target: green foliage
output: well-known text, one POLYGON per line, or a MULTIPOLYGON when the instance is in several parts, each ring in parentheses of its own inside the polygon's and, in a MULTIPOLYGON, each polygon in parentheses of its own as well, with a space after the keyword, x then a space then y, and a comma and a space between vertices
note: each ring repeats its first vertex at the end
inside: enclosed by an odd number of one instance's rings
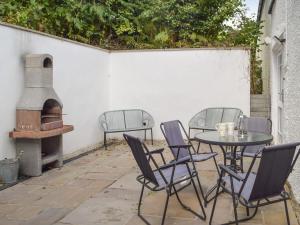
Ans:
POLYGON ((114 49, 168 48, 187 47, 222 46, 222 47, 243 46, 252 48, 251 57, 252 93, 259 93, 261 89, 261 73, 260 64, 256 59, 257 40, 260 34, 260 25, 253 19, 245 17, 243 0, 62 0, 0 0, 0 20, 2 21, 81 42, 105 48, 114 49))

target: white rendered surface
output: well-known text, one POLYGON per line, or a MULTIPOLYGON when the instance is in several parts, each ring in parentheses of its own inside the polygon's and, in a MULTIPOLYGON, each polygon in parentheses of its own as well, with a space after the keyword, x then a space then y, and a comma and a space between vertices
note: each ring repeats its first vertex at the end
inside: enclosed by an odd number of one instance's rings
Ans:
POLYGON ((242 109, 245 114, 249 115, 250 109, 249 55, 247 50, 243 50, 199 49, 201 50, 171 51, 133 51, 115 52, 111 53, 110 74, 111 74, 110 95, 110 109, 135 108, 141 108, 146 110, 154 117, 156 125, 154 131, 154 137, 159 139, 163 138, 159 125, 163 121, 178 119, 187 127, 188 122, 194 114, 207 107, 233 107, 242 109))
POLYGON ((54 76, 54 88, 63 104, 63 113, 68 114, 64 116, 64 124, 73 124, 76 129, 72 132, 64 135, 63 139, 64 149, 64 154, 68 154, 87 146, 99 142, 102 134, 97 125, 97 119, 99 114, 108 109, 108 88, 109 82, 108 77, 109 53, 95 49, 56 39, 0 25, 0 47, 1 51, 0 58, 0 113, 1 117, 0 134, 0 159, 14 156, 15 152, 15 148, 14 141, 8 137, 8 133, 15 127, 15 117, 16 105, 23 91, 24 73, 24 60, 23 56, 30 53, 48 53, 53 56, 54 76))
MULTIPOLYGON (((249 116, 250 104, 249 51, 242 49, 200 49, 162 50, 110 52, 61 39, 35 33, 8 26, 0 25, 0 47, 1 51, 0 60, 0 74, 1 78, 0 87, 0 113, 1 117, 0 136, 0 159, 15 156, 15 146, 14 141, 8 137, 8 133, 15 127, 15 117, 16 105, 23 91, 24 64, 23 59, 24 55, 31 53, 47 53, 53 55, 54 65, 54 88, 63 104, 64 120, 65 124, 72 124, 76 129, 72 132, 64 135, 64 154, 70 154, 103 141, 103 133, 98 126, 98 116, 105 111, 109 110, 138 108, 146 110, 153 116, 155 121, 154 138, 163 139, 159 126, 160 122, 175 119, 180 119, 186 127, 190 118, 205 107, 221 106, 226 107, 236 107, 242 109, 249 116)), ((143 136, 143 131, 138 134, 143 136)))

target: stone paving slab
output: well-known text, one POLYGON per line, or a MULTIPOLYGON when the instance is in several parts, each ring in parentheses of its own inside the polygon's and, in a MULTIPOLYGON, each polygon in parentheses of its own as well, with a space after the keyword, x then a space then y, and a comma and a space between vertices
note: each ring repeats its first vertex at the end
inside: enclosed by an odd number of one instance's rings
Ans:
POLYGON ((69 211, 68 209, 64 208, 49 208, 43 211, 33 219, 28 221, 23 224, 25 225, 46 225, 53 224, 63 218, 69 211))
MULTIPOLYGON (((62 169, 53 169, 44 173, 39 177, 32 178, 0 192, 0 225, 117 225, 139 225, 144 223, 137 215, 137 205, 141 186, 136 180, 139 171, 129 149, 124 142, 118 142, 105 150, 101 149, 64 165, 62 169)), ((166 197, 164 192, 156 192, 146 191, 142 207, 142 214, 153 224, 160 224, 161 217, 166 197)), ((279 203, 261 208, 253 219, 243 224, 248 225, 286 225, 283 203, 279 203)), ((208 224, 208 219, 204 221, 200 220, 192 214, 182 209, 175 196, 170 199, 165 225, 173 224, 180 225, 208 224)), ((230 195, 222 194, 218 201, 213 225, 223 223, 233 218, 233 209, 230 195)), ((216 183, 217 175, 213 161, 209 161, 197 164, 201 182, 205 191, 216 183)), ((190 186, 179 193, 184 202, 196 210, 200 210, 193 188, 190 186)), ((288 206, 292 225, 299 225, 290 202, 288 206)), ((217 147, 215 151, 219 152, 217 159, 218 163, 223 163, 222 153, 217 147)), ((151 149, 166 146, 161 142, 156 142, 154 146, 148 145, 151 149)), ((246 212, 244 208, 238 207, 238 216, 244 216, 246 212)), ((166 147, 165 153, 168 161, 172 159, 170 152, 166 147)), ((212 203, 205 209, 208 218, 211 210, 212 203)), ((208 151, 207 146, 201 146, 204 151, 208 151)))

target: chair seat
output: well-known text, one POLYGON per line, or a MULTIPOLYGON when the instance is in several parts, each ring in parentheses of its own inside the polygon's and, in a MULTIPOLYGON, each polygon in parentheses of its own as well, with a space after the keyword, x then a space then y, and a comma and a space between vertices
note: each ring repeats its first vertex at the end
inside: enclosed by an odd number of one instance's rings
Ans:
MULTIPOLYGON (((207 160, 217 155, 218 154, 214 152, 212 153, 204 153, 194 154, 192 155, 193 161, 198 162, 207 160)), ((182 159, 186 159, 190 158, 190 156, 186 156, 182 159)))
MULTIPOLYGON (((252 173, 250 173, 244 188, 241 194, 241 196, 244 200, 248 201, 250 197, 254 184, 256 178, 256 174, 252 173)), ((234 192, 237 194, 238 194, 243 183, 243 181, 239 181, 234 178, 233 179, 234 192)), ((230 176, 224 176, 222 179, 222 180, 225 184, 225 189, 226 187, 227 191, 231 192, 230 176)), ((237 174, 244 178, 245 178, 246 174, 247 173, 239 173, 237 174)))
MULTIPOLYGON (((176 165, 173 179, 173 183, 179 182, 180 180, 184 180, 185 178, 190 176, 189 172, 187 168, 186 164, 178 164, 180 165, 176 165)), ((167 182, 170 183, 170 180, 172 175, 173 167, 168 167, 170 168, 162 169, 161 170, 161 171, 167 182)), ((155 176, 157 181, 160 188, 167 186, 167 185, 159 172, 158 170, 154 171, 154 176, 155 176)), ((193 172, 192 169, 191 172, 193 172)))

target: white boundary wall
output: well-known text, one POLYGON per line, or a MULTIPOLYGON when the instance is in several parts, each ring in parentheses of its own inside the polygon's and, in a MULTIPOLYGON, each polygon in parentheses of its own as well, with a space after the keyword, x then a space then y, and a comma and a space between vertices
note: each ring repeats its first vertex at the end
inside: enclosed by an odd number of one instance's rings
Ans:
POLYGON ((64 154, 69 154, 79 149, 95 144, 100 141, 101 133, 96 122, 99 114, 108 109, 109 105, 108 87, 109 83, 108 75, 109 57, 108 52, 95 49, 53 38, 0 25, 0 116, 1 120, 0 127, 0 159, 13 156, 15 152, 14 140, 9 139, 8 134, 15 126, 15 117, 16 105, 23 91, 23 84, 24 68, 23 55, 30 53, 48 53, 53 56, 54 70, 54 88, 63 103, 63 113, 69 114, 64 117, 65 123, 74 125, 75 129, 73 132, 64 135, 64 154))
POLYGON ((178 119, 186 126, 194 114, 207 107, 216 107, 220 106, 229 107, 234 107, 242 109, 245 114, 250 115, 250 92, 249 69, 249 52, 244 50, 201 49, 195 50, 189 50, 182 51, 178 50, 168 51, 125 51, 115 52, 111 54, 110 72, 111 76, 110 97, 110 108, 114 109, 131 108, 141 108, 146 110, 154 117, 156 125, 154 131, 154 138, 163 138, 159 125, 162 121, 178 119))
POLYGON ((103 141, 103 133, 99 130, 97 122, 98 116, 103 112, 109 110, 135 108, 141 108, 152 114, 155 120, 154 138, 163 138, 159 129, 159 122, 174 119, 179 119, 186 125, 191 117, 197 112, 206 107, 218 106, 237 107, 242 109, 249 116, 250 109, 249 51, 242 49, 203 49, 131 51, 110 52, 69 41, 14 27, 0 24, 0 114, 1 118, 0 133, 0 159, 11 157, 15 154, 14 140, 9 139, 8 134, 15 126, 15 115, 16 105, 22 93, 23 87, 24 66, 23 55, 30 53, 48 53, 52 55, 54 60, 54 88, 64 105, 63 112, 67 114, 64 118, 66 124, 73 124, 76 129, 72 132, 64 135, 64 154, 71 154, 79 150, 103 141))

